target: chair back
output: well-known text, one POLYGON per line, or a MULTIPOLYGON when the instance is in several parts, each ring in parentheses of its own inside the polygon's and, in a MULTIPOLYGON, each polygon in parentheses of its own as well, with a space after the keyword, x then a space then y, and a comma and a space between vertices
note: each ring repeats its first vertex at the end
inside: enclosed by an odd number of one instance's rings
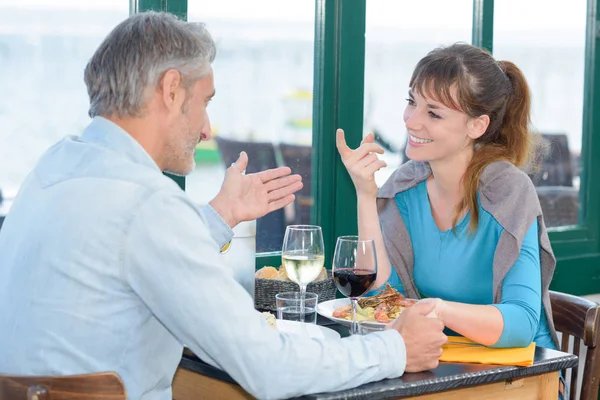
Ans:
POLYGON ((280 143, 279 146, 284 165, 292 168, 292 173, 301 175, 303 184, 303 188, 296 193, 295 208, 295 215, 294 224, 310 224, 311 207, 314 203, 311 190, 312 160, 312 146, 297 145, 285 143, 280 143))
MULTIPOLYGON (((269 142, 256 142, 242 141, 216 136, 215 138, 225 168, 229 168, 231 164, 237 160, 241 151, 245 151, 248 156, 248 164, 246 170, 247 174, 259 172, 268 169, 272 169, 278 167, 277 159, 274 146, 269 142)), ((256 227, 256 252, 276 251, 280 251, 283 241, 285 230, 285 217, 283 209, 272 212, 257 220, 256 227)))
POLYGON ((24 376, 0 375, 0 400, 77 400, 81 399, 92 400, 126 400, 127 396, 123 382, 116 372, 104 372, 91 374, 62 376, 24 376))
POLYGON ((226 168, 238 159, 241 151, 245 151, 247 153, 249 160, 246 173, 255 173, 267 169, 277 168, 277 164, 274 146, 269 142, 258 142, 238 140, 216 136, 214 139, 216 142, 223 162, 226 168))
POLYGON ((554 186, 537 186, 536 190, 540 203, 546 227, 552 227, 578 225, 579 208, 579 189, 574 187, 554 186))
MULTIPOLYGON (((550 291, 550 297, 554 322, 556 330, 562 334, 561 351, 570 352, 580 357, 580 365, 584 365, 582 377, 581 395, 577 398, 578 373, 578 366, 571 370, 569 390, 571 400, 579 399, 586 400, 598 399, 600 376, 600 306, 596 303, 586 299, 568 294, 550 291), (583 359, 580 353, 580 345, 582 341, 587 350, 583 359), (572 351, 569 351, 570 337, 573 337, 572 351)), ((566 371, 562 370, 563 376, 566 380, 566 371)))
POLYGON ((573 186, 573 168, 567 134, 541 134, 542 140, 547 144, 545 154, 540 154, 539 167, 530 177, 536 186, 565 186, 569 187, 573 186))

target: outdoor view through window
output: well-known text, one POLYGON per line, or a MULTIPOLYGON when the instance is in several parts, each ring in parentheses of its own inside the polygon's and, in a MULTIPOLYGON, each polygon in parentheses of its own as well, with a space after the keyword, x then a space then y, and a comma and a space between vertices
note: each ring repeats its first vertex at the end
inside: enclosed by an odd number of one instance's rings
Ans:
MULTIPOLYGON (((214 65, 217 94, 208 109, 215 139, 198 145, 195 170, 187 180, 187 192, 198 204, 206 204, 218 191, 226 169, 243 148, 251 156, 248 172, 287 164, 303 176, 305 184, 295 203, 262 219, 258 224, 257 251, 280 251, 286 224, 308 223, 313 202, 311 186, 312 101, 315 3, 309 0, 188 0, 189 21, 205 21, 217 42, 218 50, 214 65)), ((8 212, 11 200, 40 155, 50 146, 66 135, 79 135, 89 122, 87 93, 83 81, 83 70, 89 58, 107 33, 129 14, 129 0, 0 0, 0 87, 4 89, 0 101, 0 190, 5 200, 0 205, 0 218, 8 212)), ((533 93, 533 126, 553 143, 539 173, 534 176, 548 226, 577 225, 582 128, 585 21, 585 0, 576 0, 566 5, 534 0, 510 0, 495 2, 494 52, 498 59, 512 60, 525 72, 533 93)), ((409 2, 393 0, 369 0, 367 4, 364 132, 374 131, 386 149, 385 158, 389 166, 377 174, 377 183, 382 184, 392 171, 402 163, 406 133, 402 118, 409 78, 417 61, 437 45, 471 41, 472 0, 409 2)))

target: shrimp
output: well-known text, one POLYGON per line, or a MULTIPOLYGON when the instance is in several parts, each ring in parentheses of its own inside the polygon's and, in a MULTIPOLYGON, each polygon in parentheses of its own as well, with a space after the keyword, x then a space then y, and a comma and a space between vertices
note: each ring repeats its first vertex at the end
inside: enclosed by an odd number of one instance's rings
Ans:
POLYGON ((352 306, 351 305, 347 305, 338 308, 333 311, 332 316, 336 318, 345 318, 351 314, 352 310, 352 306))
POLYGON ((376 321, 383 323, 387 323, 391 321, 389 317, 390 307, 387 303, 382 303, 376 307, 374 313, 374 317, 376 321))
POLYGON ((400 306, 406 308, 411 306, 415 304, 417 301, 413 299, 399 298, 392 302, 392 305, 396 306, 400 306))

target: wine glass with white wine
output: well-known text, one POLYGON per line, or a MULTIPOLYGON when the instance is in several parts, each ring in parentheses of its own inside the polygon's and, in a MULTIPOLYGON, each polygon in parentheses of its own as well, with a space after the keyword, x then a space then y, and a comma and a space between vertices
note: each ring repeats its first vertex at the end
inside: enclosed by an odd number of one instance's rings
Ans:
POLYGON ((323 237, 321 227, 312 225, 289 225, 286 229, 282 250, 282 262, 286 270, 289 279, 299 285, 301 295, 299 320, 303 323, 305 318, 304 301, 307 285, 318 277, 324 265, 324 250, 323 237))

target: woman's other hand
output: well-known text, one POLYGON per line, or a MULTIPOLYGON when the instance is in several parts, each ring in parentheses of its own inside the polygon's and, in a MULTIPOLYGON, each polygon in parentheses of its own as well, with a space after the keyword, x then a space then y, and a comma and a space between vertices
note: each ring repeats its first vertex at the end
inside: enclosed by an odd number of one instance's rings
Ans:
POLYGON ((374 198, 377 194, 378 188, 376 184, 374 175, 376 171, 386 166, 386 163, 378 158, 377 154, 383 154, 384 150, 378 145, 374 143, 374 136, 371 132, 365 137, 358 148, 353 151, 346 143, 343 129, 336 130, 336 146, 343 162, 354 184, 358 197, 368 196, 374 198))

